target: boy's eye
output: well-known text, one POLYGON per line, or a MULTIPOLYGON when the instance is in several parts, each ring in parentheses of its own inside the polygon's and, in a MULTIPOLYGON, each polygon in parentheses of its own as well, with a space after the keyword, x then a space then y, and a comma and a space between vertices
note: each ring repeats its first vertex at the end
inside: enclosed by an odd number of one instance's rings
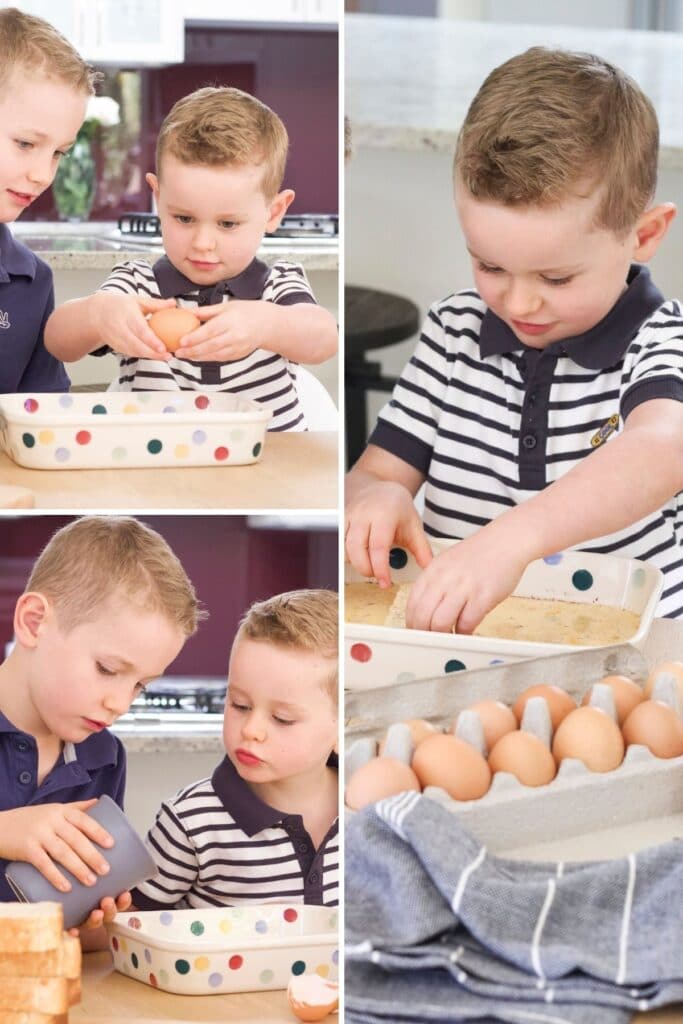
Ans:
POLYGON ((249 710, 248 705, 240 704, 234 700, 230 700, 230 706, 237 711, 241 712, 245 712, 249 710))
POLYGON ((17 139, 15 141, 19 148, 24 150, 28 150, 33 148, 33 143, 25 140, 17 139))
POLYGON ((493 273, 493 274, 502 272, 502 268, 494 266, 488 265, 479 261, 478 264, 478 269, 483 272, 488 273, 493 273))
POLYGON ((238 222, 234 221, 226 220, 228 221, 219 221, 219 226, 224 229, 230 229, 234 228, 238 226, 238 222))
POLYGON ((107 668, 101 663, 97 661, 97 669, 100 674, 107 676, 111 676, 115 675, 115 672, 107 668))
POLYGON ((191 223, 192 219, 189 215, 175 215, 174 218, 176 221, 182 224, 187 224, 191 223))
POLYGON ((542 275, 542 279, 547 283, 554 286, 559 286, 567 284, 573 280, 573 276, 569 276, 561 278, 550 278, 542 275))
POLYGON ((287 725, 291 725, 295 724, 294 720, 288 720, 275 715, 274 714, 273 718, 278 724, 287 725))

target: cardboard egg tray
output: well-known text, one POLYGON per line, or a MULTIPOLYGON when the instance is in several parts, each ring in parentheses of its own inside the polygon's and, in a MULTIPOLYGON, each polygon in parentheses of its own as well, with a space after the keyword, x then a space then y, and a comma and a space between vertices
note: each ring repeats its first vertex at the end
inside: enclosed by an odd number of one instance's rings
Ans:
MULTIPOLYGON (((621 767, 609 773, 592 773, 578 760, 565 760, 552 783, 537 788, 525 787, 508 773, 497 773, 487 794, 478 800, 459 803, 434 786, 423 791, 461 817, 463 825, 496 853, 535 859, 598 859, 683 836, 683 758, 657 759, 643 745, 629 747, 621 767)), ((579 701, 588 688, 607 674, 624 674, 642 685, 651 669, 666 660, 683 660, 683 624, 668 620, 654 620, 647 642, 641 650, 628 645, 591 649, 470 671, 451 676, 397 685, 390 689, 350 693, 346 697, 346 747, 349 751, 354 740, 367 736, 379 739, 390 724, 410 718, 425 718, 438 727, 450 728, 455 715, 479 700, 493 698, 510 705, 525 688, 540 683, 559 685, 579 701)))

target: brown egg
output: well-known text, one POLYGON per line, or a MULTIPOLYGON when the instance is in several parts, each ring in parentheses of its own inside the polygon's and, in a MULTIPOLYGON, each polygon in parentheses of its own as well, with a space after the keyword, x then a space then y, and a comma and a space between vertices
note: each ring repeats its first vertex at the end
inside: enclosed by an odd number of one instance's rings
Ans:
POLYGON ((188 309, 179 307, 170 307, 165 309, 159 310, 150 316, 148 322, 149 326, 170 352, 175 352, 179 346, 180 340, 184 335, 188 334, 200 326, 201 321, 188 309))
MULTIPOLYGON (((645 699, 643 688, 627 677, 622 675, 609 675, 600 680, 600 684, 609 686, 612 691, 619 725, 623 723, 635 706, 645 699)), ((589 704, 593 688, 591 687, 584 695, 581 703, 583 707, 589 704)))
POLYGON ((413 756, 412 767, 422 786, 437 786, 442 788, 452 797, 457 800, 470 800, 479 798, 488 791, 491 780, 491 772, 485 758, 468 743, 450 734, 438 734, 423 741, 417 748, 413 756))
MULTIPOLYGON (((518 728, 518 723, 511 709, 500 701, 490 699, 477 702, 468 709, 478 714, 482 724, 487 750, 490 752, 502 736, 518 728)), ((457 722, 457 716, 453 723, 454 727, 457 722)))
POLYGON ((683 752, 683 723, 677 713, 669 706, 663 702, 647 700, 635 707, 624 723, 623 728, 623 735, 627 745, 641 744, 647 747, 656 757, 669 758, 680 756, 683 752))
POLYGON ((645 696, 649 698, 652 692, 656 678, 663 673, 668 673, 672 675, 677 679, 681 701, 683 704, 683 662, 679 661, 668 661, 656 666, 650 674, 645 685, 645 696))
MULTIPOLYGON (((440 731, 436 727, 429 722, 423 719, 412 719, 406 720, 404 724, 409 727, 414 747, 417 747, 422 741, 428 737, 438 733, 440 731)), ((386 733, 379 744, 379 755, 383 755, 386 742, 386 733)))
POLYGON ((599 708, 585 706, 578 708, 569 714, 561 723, 554 737, 552 751, 558 765, 567 758, 575 758, 583 762, 589 770, 596 772, 605 772, 613 770, 621 764, 624 754, 624 740, 618 726, 611 717, 599 708))
POLYGON ((547 784, 556 776, 557 765, 550 751, 543 741, 531 733, 518 731, 508 733, 501 738, 490 753, 488 763, 492 773, 503 771, 511 773, 524 785, 534 787, 547 784))
POLYGON ((576 701, 565 691, 556 686, 547 684, 538 684, 528 688, 521 693, 513 706, 513 710, 518 722, 521 722, 527 701, 534 696, 544 697, 548 704, 553 730, 555 731, 566 716, 576 708, 576 701))
POLYGON ((420 791, 420 785, 416 774, 409 766, 394 758, 377 757, 367 762, 354 772, 346 787, 345 802, 349 808, 356 810, 389 796, 408 790, 420 791))
POLYGON ((314 1022, 322 1020, 336 1009, 338 1005, 338 983, 330 982, 316 974, 303 974, 291 976, 287 989, 287 999, 292 1010, 299 1020, 306 1022, 314 1022))

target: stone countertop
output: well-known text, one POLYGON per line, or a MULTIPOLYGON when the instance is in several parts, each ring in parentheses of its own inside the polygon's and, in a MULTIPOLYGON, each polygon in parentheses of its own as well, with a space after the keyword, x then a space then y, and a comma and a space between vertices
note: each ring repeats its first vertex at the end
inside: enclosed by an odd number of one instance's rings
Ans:
POLYGON ((128 753, 215 753, 220 754, 224 753, 222 734, 223 718, 221 714, 197 716, 200 720, 191 721, 182 720, 183 716, 179 716, 172 713, 164 715, 134 715, 130 713, 123 716, 116 722, 111 731, 121 739, 128 753))
POLYGON ((655 106, 660 123, 660 166, 683 168, 683 74, 683 33, 511 24, 411 17, 355 15, 345 17, 346 107, 355 146, 411 150, 425 149, 452 152, 460 125, 475 94, 489 71, 514 55, 534 45, 593 52, 623 68, 640 84, 655 106))
MULTIPOLYGON (((54 270, 101 270, 105 276, 119 262, 138 259, 153 263, 164 253, 162 245, 135 241, 134 236, 128 238, 114 237, 115 223, 101 222, 77 225, 52 222, 14 222, 11 227, 12 233, 30 247, 54 270)), ((339 261, 339 238, 310 239, 306 238, 270 238, 265 240, 256 255, 270 265, 278 259, 298 262, 308 270, 338 271, 339 261)))

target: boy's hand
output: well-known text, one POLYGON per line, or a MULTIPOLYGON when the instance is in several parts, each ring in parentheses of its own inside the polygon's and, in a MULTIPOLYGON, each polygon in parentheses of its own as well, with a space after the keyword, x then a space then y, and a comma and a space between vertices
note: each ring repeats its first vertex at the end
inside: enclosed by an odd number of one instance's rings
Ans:
POLYGON ((78 937, 81 929, 88 931, 96 929, 107 923, 113 921, 117 913, 126 911, 131 907, 132 903, 131 893, 126 891, 118 896, 115 901, 111 896, 103 898, 98 908, 94 909, 87 918, 79 927, 70 929, 69 934, 78 937))
POLYGON ((497 532, 495 521, 437 556, 413 584, 406 610, 406 625, 411 628, 444 632, 472 633, 485 615, 513 591, 529 561, 527 554, 522 544, 514 542, 507 532, 497 532))
POLYGON ((374 576, 381 587, 387 588, 391 583, 389 556, 391 548, 397 545, 409 549, 422 569, 428 566, 432 558, 432 552, 410 492, 402 484, 386 481, 379 481, 362 488, 347 505, 346 514, 345 538, 346 558, 356 570, 366 577, 374 576))
POLYGON ((95 294, 95 315, 97 335, 100 340, 100 344, 109 346, 114 352, 133 357, 167 361, 172 357, 163 343, 150 328, 144 316, 158 310, 175 306, 174 299, 163 299, 142 298, 132 295, 119 294, 109 291, 100 291, 95 294))
POLYGON ((56 865, 64 867, 83 884, 94 885, 98 875, 106 875, 110 867, 93 843, 103 847, 113 847, 114 840, 98 822, 85 812, 96 803, 95 799, 65 804, 44 804, 18 808, 0 813, 0 856, 8 860, 20 860, 33 864, 56 889, 65 892, 70 891, 71 885, 56 865))
POLYGON ((212 361, 225 362, 243 358, 259 347, 265 347, 264 343, 273 333, 274 312, 277 317, 277 310, 273 303, 256 300, 252 301, 231 299, 227 302, 193 309, 195 315, 206 322, 183 338, 176 353, 178 357, 196 361, 212 361))

